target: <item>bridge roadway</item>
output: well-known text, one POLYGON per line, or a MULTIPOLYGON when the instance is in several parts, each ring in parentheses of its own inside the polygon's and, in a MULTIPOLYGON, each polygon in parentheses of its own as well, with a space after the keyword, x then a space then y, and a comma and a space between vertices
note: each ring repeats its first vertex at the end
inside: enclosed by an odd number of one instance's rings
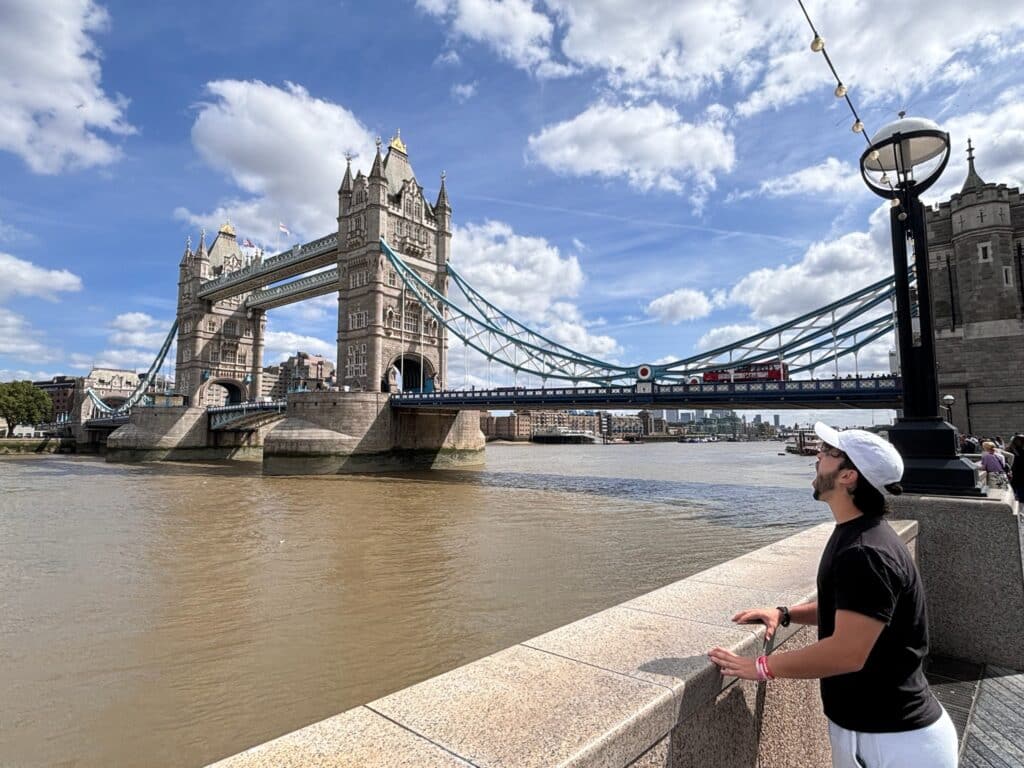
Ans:
POLYGON ((392 396, 390 405, 401 408, 459 410, 487 408, 509 409, 527 407, 551 409, 585 408, 590 409, 641 408, 749 409, 754 408, 789 409, 824 408, 900 408, 902 404, 902 380, 898 377, 689 384, 662 384, 642 381, 630 386, 528 389, 524 388, 501 388, 485 390, 453 390, 428 393, 403 393, 392 396))

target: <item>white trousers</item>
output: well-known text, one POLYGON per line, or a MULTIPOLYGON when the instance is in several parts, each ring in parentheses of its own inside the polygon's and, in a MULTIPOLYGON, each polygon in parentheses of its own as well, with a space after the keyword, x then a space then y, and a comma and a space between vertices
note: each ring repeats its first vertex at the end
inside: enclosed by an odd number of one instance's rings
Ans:
POLYGON ((944 710, 942 716, 934 723, 921 729, 892 733, 866 733, 847 730, 829 721, 829 732, 832 750, 832 768, 956 768, 958 761, 958 742, 954 724, 944 710))

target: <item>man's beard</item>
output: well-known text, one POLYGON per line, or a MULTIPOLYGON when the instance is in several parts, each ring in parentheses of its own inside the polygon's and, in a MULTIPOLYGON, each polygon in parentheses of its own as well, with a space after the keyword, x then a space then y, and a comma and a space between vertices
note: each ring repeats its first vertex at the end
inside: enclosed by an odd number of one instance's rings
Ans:
POLYGON ((829 474, 824 474, 817 472, 814 481, 812 482, 813 496, 814 500, 820 500, 823 493, 831 491, 835 488, 839 469, 829 474))

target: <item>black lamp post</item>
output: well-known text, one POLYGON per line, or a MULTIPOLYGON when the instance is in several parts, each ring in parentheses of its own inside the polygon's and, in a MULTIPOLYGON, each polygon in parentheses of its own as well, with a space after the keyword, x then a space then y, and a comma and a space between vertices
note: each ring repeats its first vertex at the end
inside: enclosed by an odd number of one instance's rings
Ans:
POLYGON ((880 129, 860 159, 862 177, 873 192, 891 201, 891 225, 895 280, 898 346, 903 387, 903 413, 890 432, 890 439, 904 458, 905 468, 902 484, 906 492, 951 495, 981 495, 974 466, 958 455, 959 442, 956 429, 939 415, 938 388, 929 286, 927 239, 924 210, 918 194, 929 188, 941 175, 949 159, 950 137, 932 121, 922 118, 907 118, 900 112, 900 118, 880 129), (915 335, 912 317, 913 298, 909 287, 907 241, 912 242, 914 271, 917 285, 916 296, 918 331, 915 335))

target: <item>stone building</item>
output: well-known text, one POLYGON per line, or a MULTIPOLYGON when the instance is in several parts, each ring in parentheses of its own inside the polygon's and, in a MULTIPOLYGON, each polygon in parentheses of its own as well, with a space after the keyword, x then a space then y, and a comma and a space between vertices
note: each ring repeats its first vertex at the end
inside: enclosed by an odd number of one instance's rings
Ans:
POLYGON ((288 392, 328 390, 337 387, 335 363, 324 356, 299 351, 281 364, 264 368, 263 377, 263 396, 276 400, 284 399, 288 392))
POLYGON ((177 316, 179 325, 176 367, 176 392, 187 397, 193 405, 217 405, 256 398, 262 371, 261 349, 255 349, 265 336, 266 314, 259 310, 248 312, 243 306, 247 293, 211 302, 198 297, 202 282, 240 269, 246 264, 231 223, 224 223, 208 250, 205 241, 205 231, 201 234, 199 247, 193 252, 188 242, 179 267, 179 282, 177 316))
POLYGON ((447 339, 444 327, 428 312, 424 312, 416 297, 403 289, 402 281, 379 248, 382 236, 423 281, 442 294, 448 293, 446 265, 451 249, 451 210, 442 173, 439 195, 433 205, 426 200, 410 163, 405 143, 398 134, 389 143, 386 158, 381 155, 381 140, 368 177, 360 171, 353 177, 348 165, 339 190, 339 243, 338 247, 339 295, 338 344, 338 384, 356 389, 376 392, 396 389, 399 370, 405 392, 425 388, 429 379, 437 389, 444 385, 439 378, 446 369, 447 339))
POLYGON ((969 172, 960 192, 926 213, 929 249, 929 272, 940 398, 951 394, 955 399, 951 411, 952 421, 960 431, 978 435, 1006 437, 1024 429, 1024 202, 1019 189, 983 181, 975 168, 974 149, 968 141, 969 172))

